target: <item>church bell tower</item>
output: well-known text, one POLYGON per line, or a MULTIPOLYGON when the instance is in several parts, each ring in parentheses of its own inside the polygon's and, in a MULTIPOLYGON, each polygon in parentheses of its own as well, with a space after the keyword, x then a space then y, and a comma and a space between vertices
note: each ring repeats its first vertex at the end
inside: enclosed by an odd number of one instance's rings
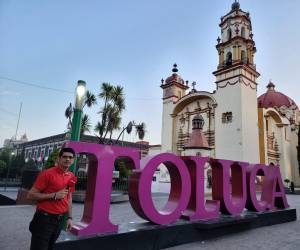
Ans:
POLYGON ((250 14, 241 10, 239 2, 235 1, 232 5, 230 12, 223 16, 219 25, 221 30, 221 37, 218 37, 216 47, 219 57, 218 69, 213 73, 216 77, 216 97, 218 104, 215 117, 216 121, 215 141, 216 157, 221 158, 258 163, 259 159, 258 119, 257 110, 257 85, 256 80, 260 75, 256 70, 256 66, 254 63, 254 55, 256 51, 255 43, 253 37, 250 14))

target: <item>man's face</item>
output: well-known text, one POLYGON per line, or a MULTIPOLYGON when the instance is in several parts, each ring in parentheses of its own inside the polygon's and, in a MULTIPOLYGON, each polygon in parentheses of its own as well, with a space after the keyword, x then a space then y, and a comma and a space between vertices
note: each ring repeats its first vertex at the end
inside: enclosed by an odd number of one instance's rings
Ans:
POLYGON ((65 152, 58 158, 59 162, 58 160, 59 165, 63 170, 67 170, 73 163, 74 162, 74 158, 73 154, 68 152, 65 152))

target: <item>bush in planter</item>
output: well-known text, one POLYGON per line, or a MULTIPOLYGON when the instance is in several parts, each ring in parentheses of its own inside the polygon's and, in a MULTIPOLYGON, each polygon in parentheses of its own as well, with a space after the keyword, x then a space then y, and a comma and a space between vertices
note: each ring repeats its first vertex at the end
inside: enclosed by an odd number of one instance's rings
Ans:
POLYGON ((47 160, 44 165, 44 169, 47 169, 52 167, 56 165, 55 164, 59 154, 59 149, 55 148, 57 149, 54 149, 52 153, 49 156, 47 160))
POLYGON ((290 182, 290 180, 288 179, 284 179, 284 183, 285 181, 287 188, 288 186, 288 185, 290 182))

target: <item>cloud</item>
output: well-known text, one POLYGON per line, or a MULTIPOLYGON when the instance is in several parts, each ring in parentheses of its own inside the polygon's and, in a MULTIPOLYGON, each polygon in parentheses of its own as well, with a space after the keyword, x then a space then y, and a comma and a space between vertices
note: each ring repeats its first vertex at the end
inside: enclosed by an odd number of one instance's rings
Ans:
POLYGON ((19 96, 20 94, 21 93, 17 92, 6 90, 2 90, 4 91, 0 91, 0 96, 19 96))

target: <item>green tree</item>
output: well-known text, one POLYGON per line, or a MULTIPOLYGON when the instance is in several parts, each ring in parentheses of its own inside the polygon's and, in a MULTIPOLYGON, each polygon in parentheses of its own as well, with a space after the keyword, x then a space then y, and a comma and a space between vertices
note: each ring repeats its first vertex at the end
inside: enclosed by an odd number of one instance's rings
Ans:
MULTIPOLYGON (((99 92, 98 97, 103 105, 100 109, 98 113, 100 116, 100 120, 96 124, 94 129, 99 140, 99 143, 104 144, 104 143, 111 144, 115 143, 119 140, 120 136, 125 130, 130 133, 133 125, 137 130, 137 134, 140 139, 144 137, 145 133, 145 124, 143 123, 137 125, 133 122, 130 122, 123 130, 116 141, 113 141, 112 137, 114 131, 119 130, 121 126, 121 120, 122 114, 125 109, 125 102, 124 91, 123 87, 119 86, 114 86, 109 83, 105 82, 101 84, 100 94, 99 92), (131 128, 129 130, 129 124, 131 128)), ((83 134, 86 132, 91 132, 91 125, 89 117, 85 114, 82 119, 81 134, 83 134)), ((84 105, 90 107, 96 104, 97 100, 95 95, 88 91, 87 91, 85 100, 84 105)), ((68 120, 68 127, 71 131, 72 125, 73 107, 71 102, 65 111, 65 116, 68 120)))
POLYGON ((6 165, 6 166, 3 170, 5 171, 1 174, 5 176, 6 176, 8 170, 11 166, 13 164, 11 164, 12 162, 11 161, 13 157, 12 155, 13 149, 9 147, 4 147, 1 151, 0 156, 0 160, 4 162, 6 165))
MULTIPOLYGON (((89 116, 86 114, 84 114, 82 118, 81 129, 80 131, 81 135, 85 133, 86 132, 90 132, 91 126, 89 116)), ((88 92, 87 90, 83 107, 84 108, 85 106, 90 107, 96 104, 97 103, 96 98, 96 96, 89 91, 88 92)), ((72 130, 72 123, 73 111, 73 107, 71 103, 68 106, 65 111, 65 116, 68 120, 68 129, 72 130)))
POLYGON ((125 102, 124 91, 123 87, 119 86, 114 86, 109 83, 102 83, 101 90, 99 94, 99 98, 103 99, 104 105, 99 112, 101 115, 101 120, 96 124, 95 131, 98 133, 99 143, 105 143, 114 144, 118 142, 121 136, 126 130, 128 134, 132 132, 132 127, 136 127, 136 132, 141 141, 144 137, 145 133, 145 124, 143 123, 139 124, 135 124, 135 122, 129 122, 127 126, 122 130, 117 139, 117 140, 113 141, 112 138, 113 132, 120 129, 122 112, 125 110, 125 102), (108 133, 109 135, 109 140, 105 140, 108 133))
POLYGON ((121 179, 127 178, 131 173, 131 170, 127 167, 126 166, 125 160, 121 159, 117 159, 117 161, 115 163, 115 168, 118 172, 119 170, 120 178, 121 179))
POLYGON ((59 154, 59 149, 54 149, 52 153, 49 156, 47 160, 44 165, 44 168, 47 169, 53 167, 55 164, 59 154))
POLYGON ((0 176, 2 176, 4 172, 6 172, 7 165, 5 161, 1 160, 0 161, 0 176))
POLYGON ((35 170, 37 169, 37 165, 35 161, 33 159, 29 159, 24 165, 23 171, 24 170, 35 170))
POLYGON ((86 132, 90 132, 91 127, 91 123, 88 115, 86 114, 84 114, 82 120, 81 128, 80 133, 82 135, 86 133, 86 132))
POLYGON ((24 167, 25 163, 24 158, 24 152, 21 153, 21 154, 14 156, 11 158, 10 175, 10 176, 15 177, 20 176, 24 167))
POLYGON ((114 94, 113 94, 115 87, 109 83, 104 82, 101 86, 101 90, 99 94, 98 93, 98 97, 104 101, 104 106, 100 109, 99 114, 101 114, 101 121, 100 121, 96 124, 95 131, 98 132, 99 143, 104 143, 104 140, 108 132, 111 128, 112 127, 111 123, 109 126, 109 120, 112 116, 115 110, 113 110, 114 105, 113 98, 114 94))
POLYGON ((7 165, 10 163, 10 159, 12 150, 12 148, 8 147, 4 147, 1 151, 0 156, 0 160, 4 161, 7 165))
POLYGON ((135 125, 136 129, 136 133, 138 136, 140 140, 143 140, 146 132, 146 127, 145 123, 142 123, 135 125))
POLYGON ((88 106, 89 108, 96 104, 97 103, 96 96, 92 93, 89 91, 87 91, 86 94, 84 105, 83 107, 88 106))
POLYGON ((136 133, 141 141, 142 139, 143 141, 146 131, 146 127, 145 123, 136 124, 135 121, 130 121, 127 126, 122 130, 115 142, 116 143, 118 142, 121 136, 125 131, 129 134, 132 132, 133 127, 135 127, 136 131, 136 133))

